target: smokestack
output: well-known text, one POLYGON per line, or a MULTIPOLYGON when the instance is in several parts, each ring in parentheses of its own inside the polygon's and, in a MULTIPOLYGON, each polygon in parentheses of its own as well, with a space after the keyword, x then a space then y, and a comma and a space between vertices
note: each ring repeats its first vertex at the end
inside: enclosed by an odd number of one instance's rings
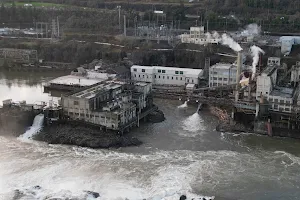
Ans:
POLYGON ((236 79, 236 88, 235 101, 238 101, 239 97, 240 80, 241 69, 242 63, 242 54, 239 50, 237 58, 237 64, 236 79))

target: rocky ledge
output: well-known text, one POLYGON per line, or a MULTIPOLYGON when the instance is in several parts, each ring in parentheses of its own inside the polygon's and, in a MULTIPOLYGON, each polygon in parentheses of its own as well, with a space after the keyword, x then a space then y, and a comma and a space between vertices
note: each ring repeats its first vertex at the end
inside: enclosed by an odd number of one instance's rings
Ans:
POLYGON ((162 111, 158 110, 157 110, 153 112, 147 116, 148 122, 153 123, 159 123, 164 121, 165 119, 164 113, 162 111))
POLYGON ((36 135, 34 139, 46 142, 52 144, 63 144, 76 145, 84 147, 97 148, 108 148, 112 147, 115 148, 133 146, 137 146, 142 144, 142 142, 136 138, 127 136, 126 135, 122 136, 115 132, 111 131, 102 131, 98 129, 87 127, 81 125, 65 124, 53 124, 50 126, 46 126, 40 133, 36 135))
POLYGON ((227 122, 222 122, 217 125, 216 130, 222 132, 232 132, 236 133, 237 131, 237 133, 244 132, 250 132, 254 130, 240 123, 234 122, 231 123, 227 122))

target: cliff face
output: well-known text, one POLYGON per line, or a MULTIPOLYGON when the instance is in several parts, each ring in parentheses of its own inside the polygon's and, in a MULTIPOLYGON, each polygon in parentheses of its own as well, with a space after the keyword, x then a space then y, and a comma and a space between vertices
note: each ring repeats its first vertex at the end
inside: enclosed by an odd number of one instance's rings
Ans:
POLYGON ((21 109, 17 108, 0 108, 0 135, 5 135, 18 136, 22 134, 26 131, 27 128, 31 126, 34 118, 34 113, 30 111, 22 111, 21 109))

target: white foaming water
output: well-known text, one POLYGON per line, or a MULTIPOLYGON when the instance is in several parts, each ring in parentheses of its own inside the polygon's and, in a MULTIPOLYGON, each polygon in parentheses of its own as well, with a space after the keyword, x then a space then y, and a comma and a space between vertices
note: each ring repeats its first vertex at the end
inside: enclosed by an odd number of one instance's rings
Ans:
POLYGON ((196 112, 185 120, 183 122, 183 129, 190 132, 196 132, 204 129, 203 126, 203 120, 202 120, 200 115, 196 112))
POLYGON ((188 107, 187 102, 186 100, 184 103, 185 104, 183 104, 177 107, 180 108, 184 108, 188 107))
POLYGON ((44 115, 42 114, 38 114, 40 115, 36 115, 35 117, 32 125, 23 135, 19 136, 19 139, 28 140, 32 139, 32 137, 40 131, 43 125, 44 119, 44 115))

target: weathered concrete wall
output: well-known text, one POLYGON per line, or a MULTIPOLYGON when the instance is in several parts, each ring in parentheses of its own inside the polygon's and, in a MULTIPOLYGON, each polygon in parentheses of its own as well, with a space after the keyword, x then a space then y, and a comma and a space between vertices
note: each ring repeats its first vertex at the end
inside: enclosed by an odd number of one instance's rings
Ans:
POLYGON ((267 125, 265 121, 254 121, 254 131, 255 133, 264 135, 268 135, 267 125))
POLYGON ((21 111, 20 109, 16 108, 0 108, 0 135, 7 135, 18 136, 24 133, 25 132, 27 128, 31 126, 35 115, 33 112, 29 111, 21 111))

